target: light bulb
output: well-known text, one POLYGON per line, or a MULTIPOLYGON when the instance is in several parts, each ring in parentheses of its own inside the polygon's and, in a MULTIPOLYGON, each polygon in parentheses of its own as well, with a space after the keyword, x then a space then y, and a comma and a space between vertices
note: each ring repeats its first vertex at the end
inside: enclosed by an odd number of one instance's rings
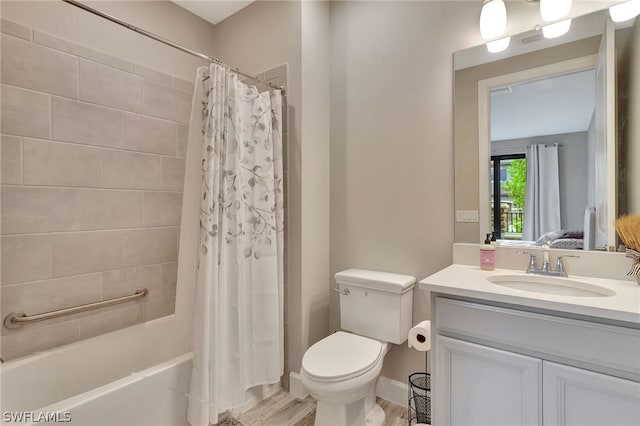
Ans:
POLYGON ((510 38, 512 37, 507 37, 500 39, 496 40, 486 43, 486 45, 488 52, 492 53, 496 53, 501 52, 508 48, 508 47, 510 43, 510 38))
POLYGON ((482 38, 486 40, 498 37, 504 33, 506 28, 506 23, 507 17, 505 4, 503 0, 489 0, 483 4, 480 17, 480 30, 482 38))
POLYGON ((630 0, 625 2, 611 6, 609 10, 612 21, 617 22, 623 22, 634 18, 640 14, 640 0, 630 0))
POLYGON ((551 21, 555 21, 564 17, 568 15, 570 11, 572 3, 572 0, 540 0, 540 13, 543 20, 548 22, 551 21))
POLYGON ((559 37, 565 34, 569 31, 571 24, 571 19, 567 19, 562 21, 547 25, 542 27, 542 31, 545 38, 550 39, 559 37))

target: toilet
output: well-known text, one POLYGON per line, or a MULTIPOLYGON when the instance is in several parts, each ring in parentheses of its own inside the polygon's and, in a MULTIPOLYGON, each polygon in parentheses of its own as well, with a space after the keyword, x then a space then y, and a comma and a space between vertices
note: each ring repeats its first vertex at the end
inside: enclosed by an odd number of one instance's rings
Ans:
POLYGON ((382 369, 383 361, 391 343, 398 344, 405 342, 412 323, 413 290, 416 279, 412 276, 350 268, 335 275, 340 295, 341 329, 311 346, 303 356, 301 374, 302 383, 317 401, 315 425, 330 426, 379 426, 384 424, 385 416, 381 407, 376 404, 375 388, 382 369))

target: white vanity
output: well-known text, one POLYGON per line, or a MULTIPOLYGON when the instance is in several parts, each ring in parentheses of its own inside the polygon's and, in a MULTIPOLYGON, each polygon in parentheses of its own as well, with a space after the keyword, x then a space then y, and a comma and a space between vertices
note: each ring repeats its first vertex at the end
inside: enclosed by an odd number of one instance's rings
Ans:
POLYGON ((555 425, 588 426, 640 425, 640 287, 634 282, 581 277, 566 282, 550 280, 542 294, 525 285, 531 276, 508 268, 482 272, 477 266, 453 265, 420 281, 421 289, 430 291, 432 311, 432 396, 433 424, 438 426, 485 425, 555 425), (580 286, 588 288, 589 292, 580 292, 580 286), (555 295, 552 286, 560 287, 555 295), (524 284, 510 286, 504 283, 524 284))

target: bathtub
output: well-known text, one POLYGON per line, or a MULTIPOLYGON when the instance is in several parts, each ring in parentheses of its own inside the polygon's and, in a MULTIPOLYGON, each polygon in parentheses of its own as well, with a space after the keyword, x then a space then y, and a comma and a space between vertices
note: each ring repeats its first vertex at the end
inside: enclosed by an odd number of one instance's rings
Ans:
MULTIPOLYGON (((17 425, 62 424, 76 426, 187 426, 188 395, 193 356, 191 352, 185 352, 185 343, 169 336, 180 336, 173 315, 144 323, 7 362, 0 365, 0 424, 5 425, 17 425), (55 421, 44 422, 44 417, 55 421)), ((221 418, 243 412, 280 390, 280 383, 253 387, 246 392, 244 402, 232 410, 221 414, 221 418)))
POLYGON ((80 426, 99 425, 146 425, 169 426, 187 425, 187 401, 192 361, 192 353, 176 354, 177 349, 168 338, 174 322, 170 316, 4 363, 0 368, 1 425, 27 424, 68 424, 80 426), (55 420, 48 423, 44 419, 55 420))

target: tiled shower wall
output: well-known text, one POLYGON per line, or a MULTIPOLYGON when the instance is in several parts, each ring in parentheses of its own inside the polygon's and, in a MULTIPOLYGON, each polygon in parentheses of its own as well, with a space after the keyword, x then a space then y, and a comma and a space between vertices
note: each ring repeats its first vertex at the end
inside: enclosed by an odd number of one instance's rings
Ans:
POLYGON ((3 20, 1 46, 1 184, 1 318, 14 311, 34 314, 130 294, 138 287, 147 287, 150 293, 144 300, 13 329, 1 328, 2 358, 9 359, 174 313, 178 244, 187 136, 193 84, 136 64, 3 20))

